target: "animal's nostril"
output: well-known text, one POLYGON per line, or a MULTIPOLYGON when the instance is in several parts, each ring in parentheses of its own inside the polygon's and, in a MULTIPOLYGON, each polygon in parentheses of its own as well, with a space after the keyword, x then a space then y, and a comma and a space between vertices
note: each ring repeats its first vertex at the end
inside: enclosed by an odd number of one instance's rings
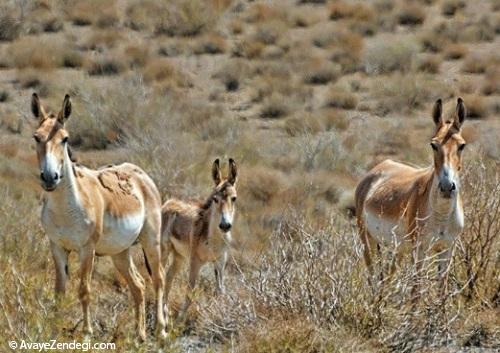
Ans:
POLYGON ((451 188, 452 191, 456 189, 456 187, 455 183, 452 183, 451 188))
POLYGON ((42 172, 41 171, 40 176, 41 180, 45 181, 44 177, 44 173, 42 172))
POLYGON ((220 223, 219 226, 220 229, 225 231, 229 231, 227 230, 231 229, 231 224, 227 223, 220 223))
POLYGON ((56 172, 54 176, 54 179, 57 180, 59 179, 59 174, 56 172))

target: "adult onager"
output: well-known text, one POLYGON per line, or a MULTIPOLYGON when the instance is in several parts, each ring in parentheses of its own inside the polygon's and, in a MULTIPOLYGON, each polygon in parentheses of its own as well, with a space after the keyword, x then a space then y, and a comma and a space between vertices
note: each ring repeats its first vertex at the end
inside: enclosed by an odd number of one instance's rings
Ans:
POLYGON ((68 275, 68 256, 71 251, 78 252, 80 261, 80 280, 79 297, 83 310, 83 330, 85 335, 90 335, 92 331, 89 309, 91 276, 95 255, 110 255, 117 269, 126 280, 132 293, 135 303, 137 331, 141 339, 146 338, 145 319, 144 281, 138 272, 131 258, 130 247, 138 241, 142 244, 145 255, 150 265, 157 303, 156 309, 157 335, 165 336, 165 323, 163 311, 163 270, 161 266, 161 247, 160 243, 161 219, 161 197, 152 179, 138 167, 129 163, 92 170, 75 164, 71 161, 68 143, 69 134, 64 125, 71 113, 71 104, 69 95, 65 96, 61 110, 57 115, 46 112, 35 92, 32 97, 31 109, 38 122, 38 127, 33 136, 35 140, 40 172, 41 185, 45 191, 43 207, 41 217, 42 224, 50 240, 56 275, 55 287, 56 297, 65 292, 68 275))
MULTIPOLYGON (((219 159, 215 159, 212 168, 212 176, 215 184, 215 188, 207 199, 202 203, 188 202, 170 198, 163 206, 162 211, 163 218, 162 229, 162 263, 166 266, 169 255, 173 253, 173 258, 167 272, 165 280, 165 301, 168 305, 168 295, 171 288, 172 282, 184 259, 189 259, 189 281, 188 286, 190 292, 194 289, 199 270, 206 262, 215 262, 215 271, 216 287, 218 292, 224 292, 224 285, 223 280, 225 267, 227 260, 228 247, 232 242, 231 231, 235 212, 237 171, 236 164, 233 159, 229 159, 229 172, 227 178, 222 179, 220 170, 219 159)), ((191 293, 188 293, 181 309, 179 317, 183 317, 191 302, 191 293)))
POLYGON ((396 255, 398 259, 405 252, 413 250, 418 271, 426 250, 431 249, 439 252, 439 276, 444 280, 445 270, 450 259, 455 238, 461 233, 464 225, 464 218, 460 190, 459 172, 461 168, 462 152, 466 144, 461 134, 461 128, 466 115, 465 107, 462 99, 458 98, 455 114, 452 119, 445 121, 442 116, 442 99, 436 101, 432 114, 436 129, 430 143, 434 158, 433 166, 419 169, 387 159, 373 168, 358 184, 355 194, 357 221, 361 239, 364 245, 364 258, 371 275, 372 271, 371 251, 380 244, 396 247, 396 255))

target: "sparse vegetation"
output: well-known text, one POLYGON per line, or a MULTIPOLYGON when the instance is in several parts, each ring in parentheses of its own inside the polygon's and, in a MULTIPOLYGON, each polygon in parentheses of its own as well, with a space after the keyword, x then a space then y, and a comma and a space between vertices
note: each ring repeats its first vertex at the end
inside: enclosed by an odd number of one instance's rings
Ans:
MULTIPOLYGON (((213 270, 204 268, 185 324, 168 326, 168 340, 156 344, 149 335, 144 343, 136 344, 132 305, 128 291, 117 286, 110 259, 96 259, 91 306, 95 342, 116 342, 118 351, 209 352, 262 352, 471 353, 495 351, 500 343, 498 316, 500 252, 499 115, 498 0, 471 4, 461 0, 292 1, 180 0, 6 0, 0 4, 0 238, 0 332, 19 341, 81 341, 81 310, 77 297, 78 255, 70 254, 70 286, 56 313, 53 295, 54 273, 48 239, 40 228, 38 167, 32 137, 35 122, 30 111, 29 99, 34 90, 55 114, 65 93, 72 95, 73 111, 68 123, 69 141, 79 162, 93 168, 111 163, 132 162, 144 169, 155 181, 162 196, 192 199, 208 196, 213 185, 209 168, 215 157, 236 159, 239 168, 237 214, 232 233, 236 246, 232 249, 227 271, 226 295, 214 295, 213 270), (393 257, 389 249, 382 249, 370 287, 354 220, 353 190, 361 176, 379 161, 389 158, 425 167, 430 164, 431 105, 442 97, 446 117, 452 117, 457 96, 463 97, 468 113, 462 132, 467 143, 460 183, 465 214, 465 228, 456 245, 444 296, 434 278, 435 268, 430 264, 417 274, 411 259, 404 259, 393 277, 384 276, 393 257), (410 288, 414 280, 421 282, 421 297, 413 301, 410 288)), ((147 283, 148 334, 152 333, 150 281, 139 249, 133 249, 136 262, 147 283)), ((185 276, 178 276, 168 303, 174 314, 184 296, 185 276)), ((5 340, 0 340, 0 351, 8 351, 5 340)))

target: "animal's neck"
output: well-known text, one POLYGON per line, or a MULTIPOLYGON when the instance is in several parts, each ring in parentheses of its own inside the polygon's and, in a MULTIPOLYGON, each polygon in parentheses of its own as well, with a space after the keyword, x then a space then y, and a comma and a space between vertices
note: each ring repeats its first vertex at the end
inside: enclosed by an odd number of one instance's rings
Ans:
POLYGON ((73 164, 69 156, 68 147, 66 143, 64 146, 64 154, 62 172, 62 179, 60 183, 56 189, 48 194, 48 199, 52 201, 53 208, 60 208, 64 210, 68 210, 74 206, 79 205, 79 192, 78 187, 74 173, 73 168, 73 164))
POLYGON ((437 172, 434 167, 432 177, 429 181, 430 185, 428 186, 430 191, 429 194, 429 202, 433 215, 438 218, 447 219, 452 213, 456 209, 458 201, 460 197, 458 189, 450 198, 445 198, 440 195, 440 192, 438 187, 439 181, 437 172))

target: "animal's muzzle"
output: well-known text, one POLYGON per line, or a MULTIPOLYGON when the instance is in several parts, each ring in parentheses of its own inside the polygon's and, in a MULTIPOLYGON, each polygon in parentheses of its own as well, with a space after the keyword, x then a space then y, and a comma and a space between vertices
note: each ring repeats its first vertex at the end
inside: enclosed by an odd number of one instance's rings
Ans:
POLYGON ((456 184, 452 181, 448 180, 444 180, 439 182, 438 187, 442 195, 446 198, 450 198, 455 191, 456 189, 456 184))
POLYGON ((232 226, 231 223, 226 222, 222 221, 219 225, 219 227, 222 231, 227 232, 230 230, 232 226))
POLYGON ((40 175, 40 180, 41 178, 43 188, 47 191, 50 191, 54 190, 58 183, 60 178, 59 174, 57 172, 51 173, 41 172, 40 175))

